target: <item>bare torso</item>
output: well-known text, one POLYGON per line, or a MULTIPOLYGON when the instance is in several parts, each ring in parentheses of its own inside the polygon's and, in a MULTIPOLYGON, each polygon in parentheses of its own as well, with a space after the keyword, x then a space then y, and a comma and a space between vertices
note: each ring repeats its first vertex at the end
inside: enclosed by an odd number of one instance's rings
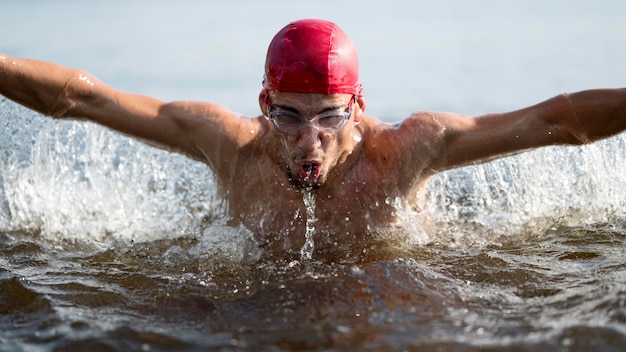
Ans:
MULTIPOLYGON (((278 158, 272 157, 273 139, 270 133, 261 127, 257 135, 245 146, 227 176, 221 180, 228 203, 230 215, 234 224, 241 224, 253 232, 260 245, 272 256, 283 257, 298 257, 304 244, 308 225, 313 228, 314 258, 346 258, 365 253, 382 245, 388 245, 394 242, 388 238, 382 238, 381 229, 391 227, 398 219, 398 204, 405 205, 414 210, 418 208, 418 194, 429 175, 425 170, 430 160, 430 150, 417 151, 402 145, 402 133, 414 133, 367 117, 359 127, 360 141, 349 157, 331 173, 324 184, 315 189, 305 188, 292 184, 289 173, 278 158), (415 171, 415 165, 409 166, 406 152, 413 150, 412 163, 421 163, 420 172, 414 173, 408 182, 403 167, 415 171)), ((263 126, 264 120, 259 118, 259 126, 263 126)), ((429 138, 437 137, 435 132, 429 138)))

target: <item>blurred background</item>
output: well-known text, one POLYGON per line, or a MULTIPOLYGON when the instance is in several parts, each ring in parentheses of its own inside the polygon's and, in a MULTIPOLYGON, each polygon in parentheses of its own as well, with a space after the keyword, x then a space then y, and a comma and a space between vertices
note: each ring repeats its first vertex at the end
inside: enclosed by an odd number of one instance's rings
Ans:
POLYGON ((594 87, 618 87, 626 85, 626 2, 619 0, 556 0, 547 2, 542 0, 422 1, 321 0, 313 2, 276 0, 262 1, 243 0, 219 1, 182 0, 81 2, 68 0, 48 1, 2 1, 0 5, 0 51, 16 56, 43 59, 86 70, 118 89, 151 95, 167 100, 186 99, 218 102, 246 115, 258 115, 257 95, 260 90, 266 49, 273 35, 289 21, 304 18, 322 18, 337 22, 353 39, 359 52, 362 79, 368 104, 368 113, 388 121, 396 121, 417 110, 455 111, 472 115, 521 108, 566 91, 574 91, 594 87))

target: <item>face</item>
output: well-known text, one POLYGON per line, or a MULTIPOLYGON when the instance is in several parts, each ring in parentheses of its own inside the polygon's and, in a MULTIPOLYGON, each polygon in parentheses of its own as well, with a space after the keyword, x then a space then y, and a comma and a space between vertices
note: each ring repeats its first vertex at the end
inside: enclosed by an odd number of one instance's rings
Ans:
POLYGON ((350 154, 360 139, 360 135, 354 127, 361 119, 363 113, 359 105, 361 98, 354 102, 354 96, 347 94, 334 94, 330 95, 280 92, 270 91, 269 96, 270 105, 265 103, 265 92, 261 93, 260 101, 264 115, 268 117, 268 121, 277 145, 277 152, 287 168, 293 184, 302 188, 312 187, 317 188, 327 181, 333 170, 344 162, 350 154), (350 110, 350 114, 346 114, 346 110, 350 110))

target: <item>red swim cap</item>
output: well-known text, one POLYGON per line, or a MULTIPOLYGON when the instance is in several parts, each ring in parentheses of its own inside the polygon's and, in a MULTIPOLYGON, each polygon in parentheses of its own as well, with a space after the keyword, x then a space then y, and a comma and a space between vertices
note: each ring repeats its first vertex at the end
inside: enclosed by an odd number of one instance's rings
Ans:
POLYGON ((362 95, 362 86, 359 80, 359 71, 357 54, 353 43, 344 31, 332 22, 314 19, 306 19, 292 22, 279 31, 272 40, 268 49, 265 66, 263 85, 266 89, 286 92, 332 94, 339 93, 362 95))

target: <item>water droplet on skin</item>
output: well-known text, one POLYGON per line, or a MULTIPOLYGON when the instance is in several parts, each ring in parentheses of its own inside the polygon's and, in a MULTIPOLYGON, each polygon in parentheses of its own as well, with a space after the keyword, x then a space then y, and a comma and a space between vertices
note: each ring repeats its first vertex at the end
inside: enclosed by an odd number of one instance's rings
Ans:
POLYGON ((82 74, 79 74, 78 80, 87 84, 88 86, 92 87, 96 84, 87 76, 82 74))

